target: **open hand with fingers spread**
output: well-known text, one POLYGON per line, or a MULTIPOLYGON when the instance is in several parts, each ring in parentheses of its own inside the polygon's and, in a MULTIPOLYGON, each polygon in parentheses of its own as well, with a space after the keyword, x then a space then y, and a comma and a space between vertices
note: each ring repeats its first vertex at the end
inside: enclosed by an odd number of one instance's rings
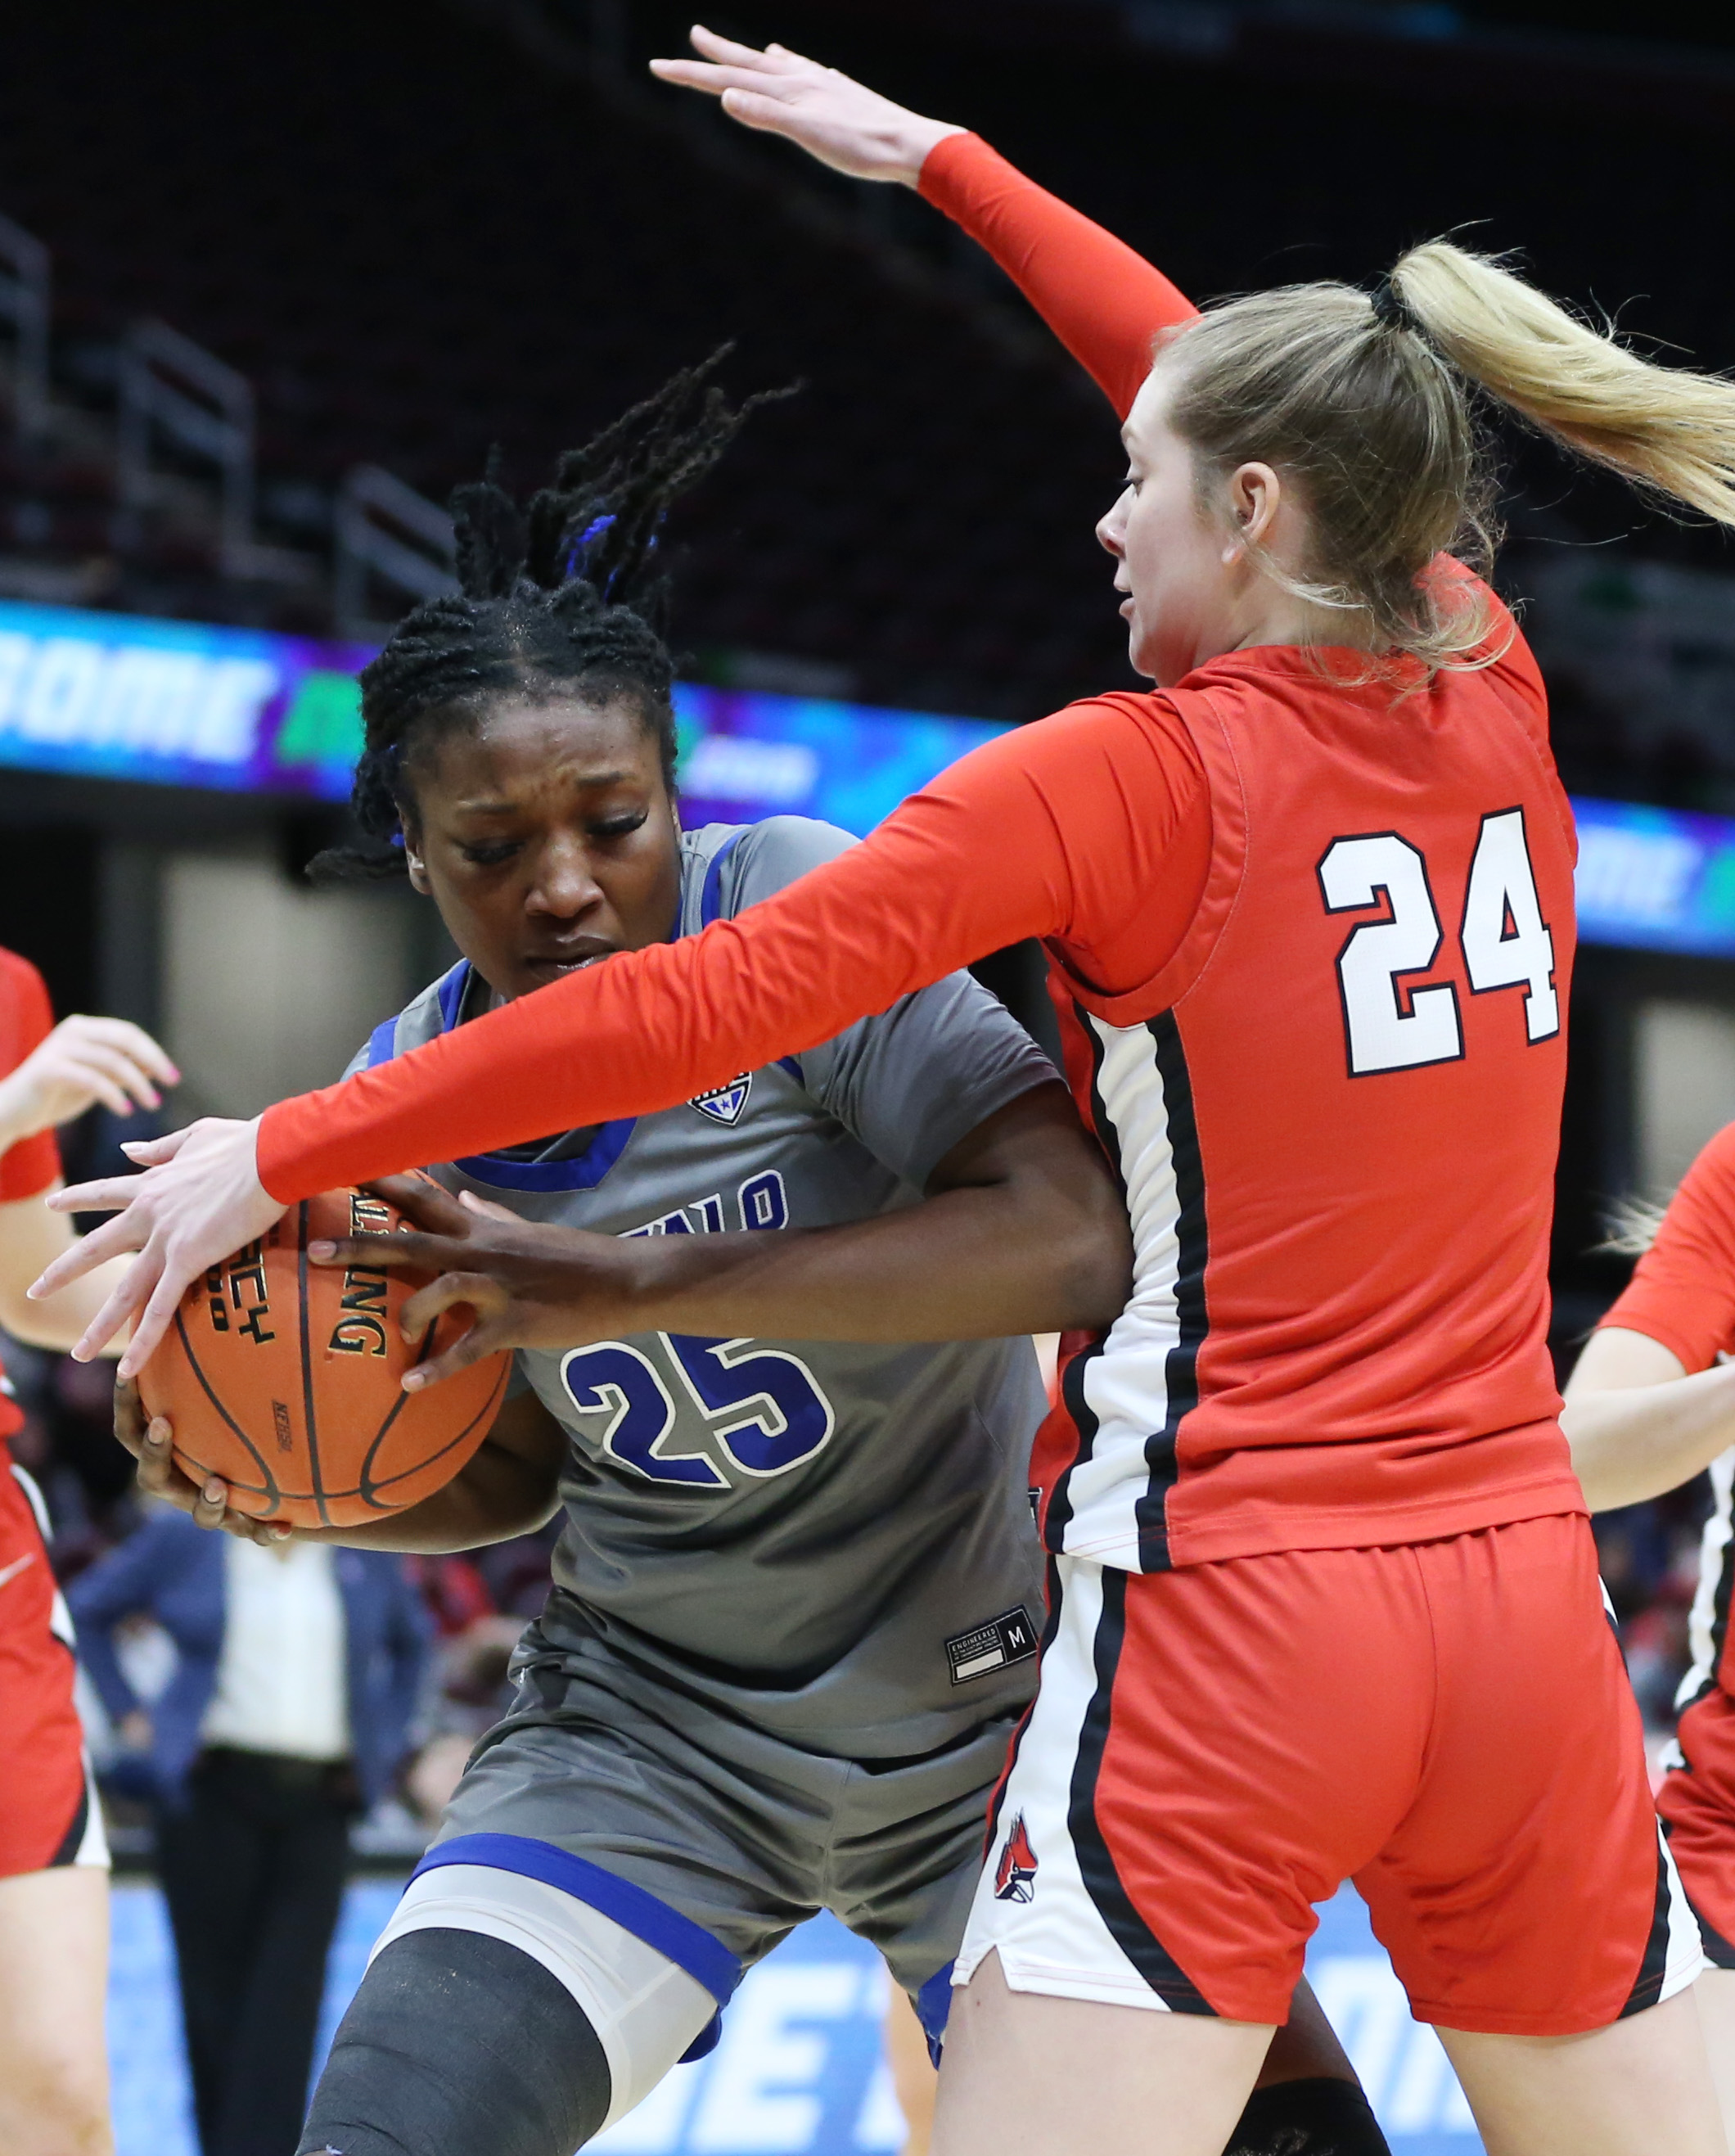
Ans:
POLYGON ((141 1029, 123 1019, 76 1014, 62 1020, 23 1061, 0 1080, 0 1152, 25 1138, 70 1121, 98 1102, 118 1117, 161 1106, 160 1088, 177 1085, 180 1074, 162 1049, 141 1029))
POLYGON ((718 97, 730 117, 756 131, 781 134, 828 166, 857 178, 916 186, 924 159, 938 141, 964 129, 912 113, 841 74, 773 44, 762 50, 728 40, 698 25, 690 33, 700 59, 653 59, 650 70, 663 80, 718 97))
POLYGON ((633 1296, 646 1245, 613 1236, 528 1222, 467 1194, 457 1199, 422 1177, 384 1178, 367 1187, 416 1224, 415 1229, 309 1243, 309 1259, 326 1267, 357 1265, 437 1275, 404 1305, 400 1320, 406 1338, 418 1340, 442 1312, 459 1305, 474 1309, 476 1322, 449 1350, 408 1372, 403 1381, 406 1391, 432 1384, 501 1349, 570 1348, 642 1325, 633 1296))
POLYGON ((136 1257, 71 1352, 78 1360, 94 1358, 131 1317, 133 1334, 117 1368, 121 1378, 133 1378, 160 1342, 187 1287, 203 1271, 264 1233, 287 1209, 262 1188, 256 1168, 257 1123, 206 1118, 179 1132, 124 1147, 145 1172, 74 1186, 55 1193, 46 1201, 54 1211, 110 1211, 116 1214, 52 1263, 28 1291, 32 1300, 46 1299, 112 1256, 132 1251, 136 1257))
POLYGON ((219 1529, 268 1548, 287 1539, 294 1530, 280 1524, 269 1524, 229 1508, 228 1486, 214 1476, 198 1484, 187 1476, 172 1456, 173 1432, 168 1421, 161 1416, 146 1421, 136 1384, 122 1380, 115 1388, 114 1428, 116 1439, 139 1462, 137 1482, 143 1491, 190 1515, 200 1527, 219 1529))

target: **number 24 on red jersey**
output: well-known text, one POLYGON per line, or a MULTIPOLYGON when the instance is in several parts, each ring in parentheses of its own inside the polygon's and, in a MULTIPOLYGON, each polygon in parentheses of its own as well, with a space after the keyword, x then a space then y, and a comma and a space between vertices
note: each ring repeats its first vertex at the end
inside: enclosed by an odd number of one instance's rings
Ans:
MULTIPOLYGON (((1350 1074, 1358 1076, 1460 1060, 1465 1052, 1455 983, 1413 985, 1435 965, 1445 938, 1428 864, 1422 850, 1396 831, 1345 835, 1334 839, 1318 863, 1317 873, 1327 911, 1342 914, 1382 907, 1381 916, 1353 927, 1336 960, 1350 1074)), ((1523 809, 1516 807, 1483 816, 1466 886, 1458 936, 1472 993, 1523 988, 1527 1039, 1532 1044, 1553 1038, 1560 1029, 1553 936, 1542 916, 1526 835, 1523 809)))

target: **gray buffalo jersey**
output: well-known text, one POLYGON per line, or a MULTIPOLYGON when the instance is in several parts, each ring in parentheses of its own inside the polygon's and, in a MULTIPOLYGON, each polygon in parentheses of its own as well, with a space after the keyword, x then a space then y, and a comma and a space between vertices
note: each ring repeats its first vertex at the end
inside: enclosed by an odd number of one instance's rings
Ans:
MULTIPOLYGON (((518 1372, 572 1435, 562 1490, 568 1517, 552 1563, 556 1590, 526 1651, 639 1668, 670 1693, 838 1758, 886 1759, 925 1754, 1021 1706, 1031 1689, 1041 1579, 1027 1492, 1029 1447, 1045 1404, 1029 1339, 896 1346, 640 1334, 563 1353, 524 1352, 518 1372)), ((528 1218, 623 1236, 811 1228, 880 1214, 916 1202, 935 1164, 985 1118, 1055 1072, 993 997, 959 973, 831 1040, 670 1109, 433 1170, 449 1188, 472 1190, 528 1218)), ((680 934, 738 912, 851 844, 845 834, 809 820, 781 816, 750 827, 710 826, 683 839, 680 934)), ((377 1030, 362 1060, 377 1063, 487 1009, 486 985, 462 963, 377 1030)))

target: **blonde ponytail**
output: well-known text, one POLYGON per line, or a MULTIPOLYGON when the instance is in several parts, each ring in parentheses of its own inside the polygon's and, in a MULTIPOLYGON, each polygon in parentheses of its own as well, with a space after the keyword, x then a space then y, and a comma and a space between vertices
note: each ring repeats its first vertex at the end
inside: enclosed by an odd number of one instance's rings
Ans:
POLYGON ((1477 668, 1499 655, 1488 608, 1465 579, 1435 576, 1430 565, 1446 552, 1486 575, 1496 540, 1495 470, 1489 441, 1473 415, 1470 389, 1479 388, 1566 448, 1618 472, 1644 491, 1735 526, 1735 383, 1710 374, 1653 364, 1578 319, 1496 262, 1438 239, 1409 250, 1373 295, 1337 282, 1288 286, 1226 300, 1163 339, 1157 359, 1171 383, 1168 420, 1193 449, 1203 501, 1227 515, 1222 480, 1245 461, 1265 460, 1293 475, 1308 511, 1310 557, 1296 572, 1261 557, 1263 571, 1342 630, 1330 640, 1408 654, 1429 668, 1477 668))
POLYGON ((1735 384, 1715 375, 1654 364, 1582 321, 1491 259, 1438 239, 1407 251, 1390 275, 1390 285, 1414 326, 1460 374, 1567 448, 1615 470, 1643 489, 1691 507, 1721 523, 1735 525, 1735 384))
POLYGON ((1617 1201, 1610 1207, 1605 1218, 1604 1240, 1594 1247, 1598 1253, 1641 1258, 1655 1243, 1666 1212, 1666 1205, 1630 1194, 1617 1201))

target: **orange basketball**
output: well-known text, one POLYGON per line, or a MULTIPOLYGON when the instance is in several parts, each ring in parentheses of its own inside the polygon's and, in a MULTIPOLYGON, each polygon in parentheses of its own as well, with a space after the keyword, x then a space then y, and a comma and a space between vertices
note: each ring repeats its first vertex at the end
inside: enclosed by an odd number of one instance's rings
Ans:
POLYGON ((394 1229, 402 1217, 382 1200, 342 1189, 296 1204, 261 1240, 229 1258, 187 1291, 170 1332, 138 1374, 145 1409, 172 1420, 175 1460, 195 1481, 216 1475, 229 1486, 234 1509, 297 1526, 353 1526, 410 1507, 449 1483, 480 1445, 506 1389, 511 1358, 500 1353, 423 1391, 406 1394, 398 1382, 408 1369, 438 1353, 467 1327, 467 1312, 447 1312, 418 1346, 405 1342, 398 1327, 399 1311, 425 1276, 363 1267, 312 1266, 305 1255, 310 1240, 394 1229))

